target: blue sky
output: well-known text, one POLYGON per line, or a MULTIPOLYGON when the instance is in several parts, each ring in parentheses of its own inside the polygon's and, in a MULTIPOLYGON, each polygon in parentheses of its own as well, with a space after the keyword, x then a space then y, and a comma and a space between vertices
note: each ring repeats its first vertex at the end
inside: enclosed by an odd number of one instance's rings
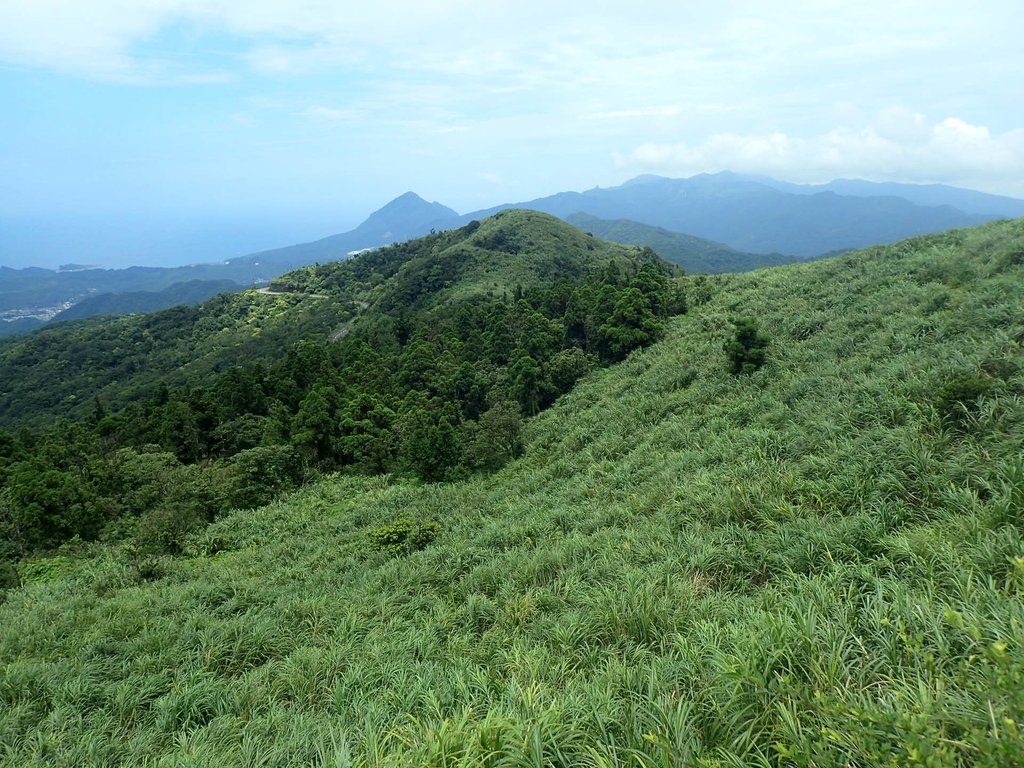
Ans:
POLYGON ((349 3, 314 0, 0 0, 0 263, 50 265, 59 261, 148 262, 208 260, 341 232, 407 189, 462 211, 566 190, 614 185, 642 172, 678 176, 726 169, 799 181, 824 181, 838 177, 951 184, 1024 197, 1024 59, 1019 39, 1024 10, 1020 0, 847 2, 833 0, 757 2, 552 2, 483 3, 466 1, 349 3))

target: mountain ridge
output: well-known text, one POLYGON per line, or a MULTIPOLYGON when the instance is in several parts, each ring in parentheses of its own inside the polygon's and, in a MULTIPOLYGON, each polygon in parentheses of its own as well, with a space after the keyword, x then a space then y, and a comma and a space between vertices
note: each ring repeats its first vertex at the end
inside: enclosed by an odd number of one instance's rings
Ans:
POLYGON ((603 264, 610 261, 647 262, 658 258, 635 247, 601 241, 546 213, 526 210, 507 210, 494 217, 454 230, 447 230, 364 253, 352 259, 302 267, 280 277, 266 289, 222 293, 197 306, 180 306, 154 313, 108 319, 89 318, 48 326, 29 336, 0 338, 0 425, 41 424, 56 416, 80 417, 89 410, 92 396, 100 396, 110 409, 153 395, 158 377, 171 386, 197 385, 229 367, 260 362, 269 366, 298 336, 323 344, 348 334, 357 319, 376 314, 388 328, 395 318, 383 319, 386 314, 443 309, 445 305, 477 301, 504 301, 523 291, 545 290, 560 281, 583 279, 587 264, 603 264))
POLYGON ((781 254, 744 253, 720 243, 638 223, 627 219, 606 220, 580 213, 566 217, 567 222, 606 240, 650 247, 662 258, 681 267, 690 273, 708 273, 738 272, 797 262, 804 260, 781 254))
MULTIPOLYGON (((509 203, 462 215, 438 202, 429 203, 410 190, 373 212, 355 229, 309 242, 261 251, 220 263, 174 268, 130 268, 126 270, 86 270, 59 273, 49 270, 0 268, 0 312, 19 310, 10 316, 23 324, 54 316, 65 305, 97 291, 160 291, 175 283, 193 280, 232 280, 242 286, 267 282, 292 269, 310 264, 348 258, 351 253, 426 234, 430 231, 455 228, 498 211, 519 206, 544 211, 565 219, 579 212, 607 220, 625 219, 692 237, 718 241, 744 253, 769 253, 763 264, 781 263, 772 253, 808 258, 982 221, 1024 211, 1024 201, 941 185, 912 185, 839 180, 823 185, 797 185, 766 178, 724 172, 677 179, 653 175, 639 175, 615 187, 565 192, 522 203, 509 203), (959 202, 973 212, 946 206, 959 202)), ((5 322, 2 331, 14 328, 5 322)))
MULTIPOLYGON (((945 229, 979 224, 998 216, 971 215, 949 207, 922 206, 898 197, 852 197, 826 190, 813 194, 796 194, 725 172, 717 174, 699 174, 684 180, 652 176, 637 177, 620 186, 564 193, 508 205, 542 210, 562 218, 580 212, 606 219, 626 219, 724 243, 735 249, 751 252, 775 252, 804 258, 886 242, 945 229)), ((489 214, 507 206, 500 205, 467 215, 463 219, 489 214)))

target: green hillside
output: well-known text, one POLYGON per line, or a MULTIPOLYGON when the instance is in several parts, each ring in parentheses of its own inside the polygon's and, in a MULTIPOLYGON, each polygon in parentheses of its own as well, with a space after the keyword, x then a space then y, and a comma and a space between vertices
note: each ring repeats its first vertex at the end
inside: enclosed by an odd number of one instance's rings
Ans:
POLYGON ((46 328, 30 337, 0 338, 0 427, 41 426, 56 416, 76 418, 90 414, 95 396, 113 410, 151 395, 161 386, 193 386, 208 383, 219 372, 240 364, 273 363, 297 341, 325 342, 347 332, 357 313, 369 326, 384 316, 423 310, 465 299, 498 300, 532 288, 575 279, 614 261, 623 266, 635 259, 650 260, 654 256, 590 237, 544 213, 509 210, 484 221, 362 254, 356 259, 302 268, 277 279, 270 288, 218 296, 196 307, 180 306, 152 314, 87 320, 46 328))
POLYGON ((664 340, 588 377, 527 425, 525 454, 496 473, 437 485, 393 477, 333 476, 268 506, 227 514, 188 541, 180 557, 143 557, 125 545, 68 545, 59 555, 20 564, 23 581, 0 608, 0 760, 10 766, 643 766, 1008 766, 1024 764, 1024 300, 1024 219, 906 241, 824 261, 738 275, 688 278, 691 311, 669 321, 664 340), (765 365, 749 375, 732 375, 726 349, 742 316, 770 337, 765 365))
POLYGON ((662 258, 681 267, 690 273, 710 273, 738 272, 798 262, 804 259, 777 253, 750 253, 739 251, 721 243, 625 219, 610 220, 602 219, 582 213, 577 213, 567 217, 567 221, 577 227, 598 237, 615 242, 650 247, 662 258))
POLYGON ((74 540, 129 541, 148 554, 180 551, 186 536, 233 507, 262 505, 281 492, 330 472, 394 473, 438 482, 496 469, 521 451, 521 422, 549 406, 592 369, 613 363, 663 336, 666 319, 685 310, 685 297, 670 268, 650 251, 602 242, 542 213, 509 211, 486 221, 358 256, 348 262, 304 269, 285 276, 264 290, 220 296, 202 306, 103 322, 72 324, 0 347, 0 415, 13 429, 0 432, 0 564, 11 564, 74 540))

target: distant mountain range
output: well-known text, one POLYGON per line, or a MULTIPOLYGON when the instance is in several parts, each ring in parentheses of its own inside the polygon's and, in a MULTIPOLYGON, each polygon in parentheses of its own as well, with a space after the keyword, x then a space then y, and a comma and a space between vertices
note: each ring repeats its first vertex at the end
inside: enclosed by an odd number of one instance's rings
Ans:
MULTIPOLYGON (((794 184, 767 178, 723 172, 680 179, 643 175, 615 187, 561 193, 537 199, 504 204, 462 215, 438 202, 428 202, 409 191, 376 211, 355 229, 315 241, 264 251, 218 263, 171 268, 132 268, 124 270, 79 269, 72 271, 0 268, 0 320, 0 334, 48 322, 87 299, 91 300, 74 314, 124 314, 138 310, 155 297, 140 297, 137 292, 158 293, 180 283, 209 282, 208 290, 238 289, 269 281, 283 273, 302 266, 345 259, 354 252, 407 240, 435 230, 451 229, 513 207, 547 212, 610 240, 650 246, 663 257, 693 272, 739 271, 794 261, 952 228, 976 225, 993 219, 1024 216, 1024 200, 940 185, 920 185, 841 180, 819 185, 794 184)), ((187 292, 199 297, 205 289, 193 285, 187 292)))
POLYGON ((459 226, 509 208, 539 210, 569 221, 576 213, 611 221, 624 220, 715 242, 741 252, 771 256, 744 268, 782 263, 777 256, 804 259, 952 228, 976 225, 993 219, 1024 216, 1024 200, 939 185, 917 185, 841 180, 825 185, 800 185, 725 172, 678 179, 644 175, 612 188, 562 193, 532 200, 508 203, 461 215, 438 203, 428 203, 410 192, 394 200, 353 231, 312 242, 248 256, 289 264, 341 258, 346 251, 383 245, 398 239, 459 226))
MULTIPOLYGON (((925 206, 894 194, 901 185, 882 185, 874 195, 866 195, 870 182, 855 184, 860 194, 840 194, 832 190, 757 180, 731 173, 701 174, 684 180, 642 175, 618 187, 593 189, 582 193, 566 192, 535 200, 500 206, 469 215, 475 219, 506 207, 524 207, 543 211, 564 218, 579 212, 605 219, 626 219, 719 242, 742 251, 760 253, 780 253, 804 258, 881 243, 893 242, 911 236, 958 227, 971 226, 1008 215, 1006 211, 1016 202, 1024 216, 1024 202, 980 193, 970 197, 975 211, 989 198, 993 209, 990 213, 966 212, 947 202, 925 206)), ((949 201, 965 199, 965 191, 947 188, 949 201)), ((943 187, 930 191, 936 201, 942 199, 943 187)))
POLYGON ((966 213, 1011 218, 1024 216, 1024 200, 942 185, 925 185, 885 182, 880 183, 854 179, 841 179, 818 185, 804 185, 782 182, 765 177, 739 177, 758 182, 782 191, 797 194, 816 194, 822 192, 833 192, 840 195, 863 197, 897 197, 921 206, 951 206, 966 213))
POLYGON ((738 251, 724 244, 624 219, 610 220, 600 219, 581 212, 567 217, 566 221, 580 229, 603 239, 618 243, 648 246, 665 260, 682 267, 689 273, 718 273, 748 271, 753 269, 790 263, 803 260, 796 257, 779 254, 763 254, 738 251))

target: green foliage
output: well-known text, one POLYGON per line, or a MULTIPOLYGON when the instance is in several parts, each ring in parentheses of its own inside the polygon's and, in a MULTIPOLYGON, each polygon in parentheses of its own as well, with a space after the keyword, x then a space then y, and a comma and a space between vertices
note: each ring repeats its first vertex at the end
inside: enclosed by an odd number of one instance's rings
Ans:
POLYGON ((16 567, 14 563, 8 560, 0 560, 0 596, 5 590, 17 587, 21 585, 21 580, 16 567))
POLYGON ((423 549, 434 541, 441 532, 441 526, 437 521, 431 520, 418 521, 411 518, 400 518, 392 523, 374 528, 367 533, 372 551, 381 552, 391 555, 404 555, 423 549))
POLYGON ((468 468, 494 471, 521 454, 523 449, 522 426, 522 416, 518 404, 508 401, 499 401, 480 416, 477 422, 469 422, 466 426, 462 441, 464 449, 464 463, 468 468))
POLYGON ((459 461, 461 450, 459 435, 445 414, 411 404, 398 423, 401 458, 416 475, 428 482, 445 481, 459 461))
POLYGON ((734 329, 734 336, 725 342, 724 348, 730 360, 731 370, 734 375, 744 375, 752 373, 764 365, 765 360, 770 341, 770 337, 759 330, 757 322, 749 318, 740 318, 733 321, 734 329))
POLYGON ((297 451, 290 445, 271 445, 248 449, 235 454, 226 464, 227 483, 225 505, 230 508, 253 508, 266 504, 282 492, 296 488, 302 481, 304 476, 303 465, 297 451))
POLYGON ((941 417, 956 428, 963 428, 979 413, 979 399, 990 393, 996 383, 993 377, 981 370, 956 375, 945 382, 938 392, 936 398, 936 406, 941 417))
POLYGON ((519 415, 492 404, 512 402, 530 418, 549 406, 602 361, 610 362, 661 337, 666 318, 686 305, 681 285, 649 249, 629 249, 589 239, 553 217, 526 211, 509 211, 482 223, 363 254, 345 262, 301 269, 276 281, 277 292, 220 296, 205 305, 112 322, 101 327, 69 325, 0 350, 0 372, 11 373, 8 417, 30 425, 50 411, 77 413, 73 453, 59 447, 66 442, 65 426, 39 431, 23 442, 5 436, 0 449, 12 452, 0 478, 6 488, 0 521, 14 558, 51 547, 75 535, 88 540, 126 536, 132 520, 146 516, 141 536, 152 551, 175 550, 189 530, 230 508, 258 506, 317 472, 409 473, 429 482, 449 480, 472 471, 492 471, 519 453, 519 415), (74 369, 55 376, 55 360, 74 369))
POLYGON ((663 325, 658 319, 641 291, 635 288, 628 288, 616 301, 613 312, 605 324, 600 327, 601 346, 608 359, 620 360, 633 350, 649 344, 660 338, 663 332, 663 325))
POLYGON ((177 554, 181 552, 188 536, 203 527, 207 521, 197 508, 189 505, 171 504, 164 504, 147 511, 137 521, 132 542, 139 552, 147 555, 168 554, 177 554))
MULTIPOLYGON (((922 765, 982 768, 1024 765, 1024 464, 1022 265, 1008 257, 1024 250, 1024 222, 1007 222, 756 274, 708 278, 691 313, 667 321, 664 341, 593 374, 524 426, 524 454, 497 473, 444 484, 336 473, 259 509, 222 514, 174 559, 154 557, 152 570, 117 546, 64 555, 39 578, 7 592, 0 616, 0 762, 12 765, 349 765, 359 768, 507 766, 761 766, 833 768, 922 765), (772 375, 749 387, 722 370, 722 337, 731 315, 755 316, 775 337, 772 375), (959 431, 951 431, 932 405, 951 371, 984 371, 996 380, 959 431), (396 558, 372 551, 368 531, 390 520, 437 520, 444 532, 413 556, 396 558), (945 307, 934 308, 931 275, 958 275, 945 307)), ((397 369, 368 351, 352 359, 360 381, 387 380, 397 369)), ((17 437, 0 448, 17 463, 38 452, 17 437)), ((182 472, 176 456, 136 459, 160 472, 182 472)), ((70 467, 56 440, 41 453, 70 467)), ((445 407, 423 392, 422 409, 445 407)), ((374 410, 341 403, 342 415, 374 410)), ((387 405, 401 420, 404 398, 387 405)), ((487 400, 467 422, 479 425, 487 400)))

